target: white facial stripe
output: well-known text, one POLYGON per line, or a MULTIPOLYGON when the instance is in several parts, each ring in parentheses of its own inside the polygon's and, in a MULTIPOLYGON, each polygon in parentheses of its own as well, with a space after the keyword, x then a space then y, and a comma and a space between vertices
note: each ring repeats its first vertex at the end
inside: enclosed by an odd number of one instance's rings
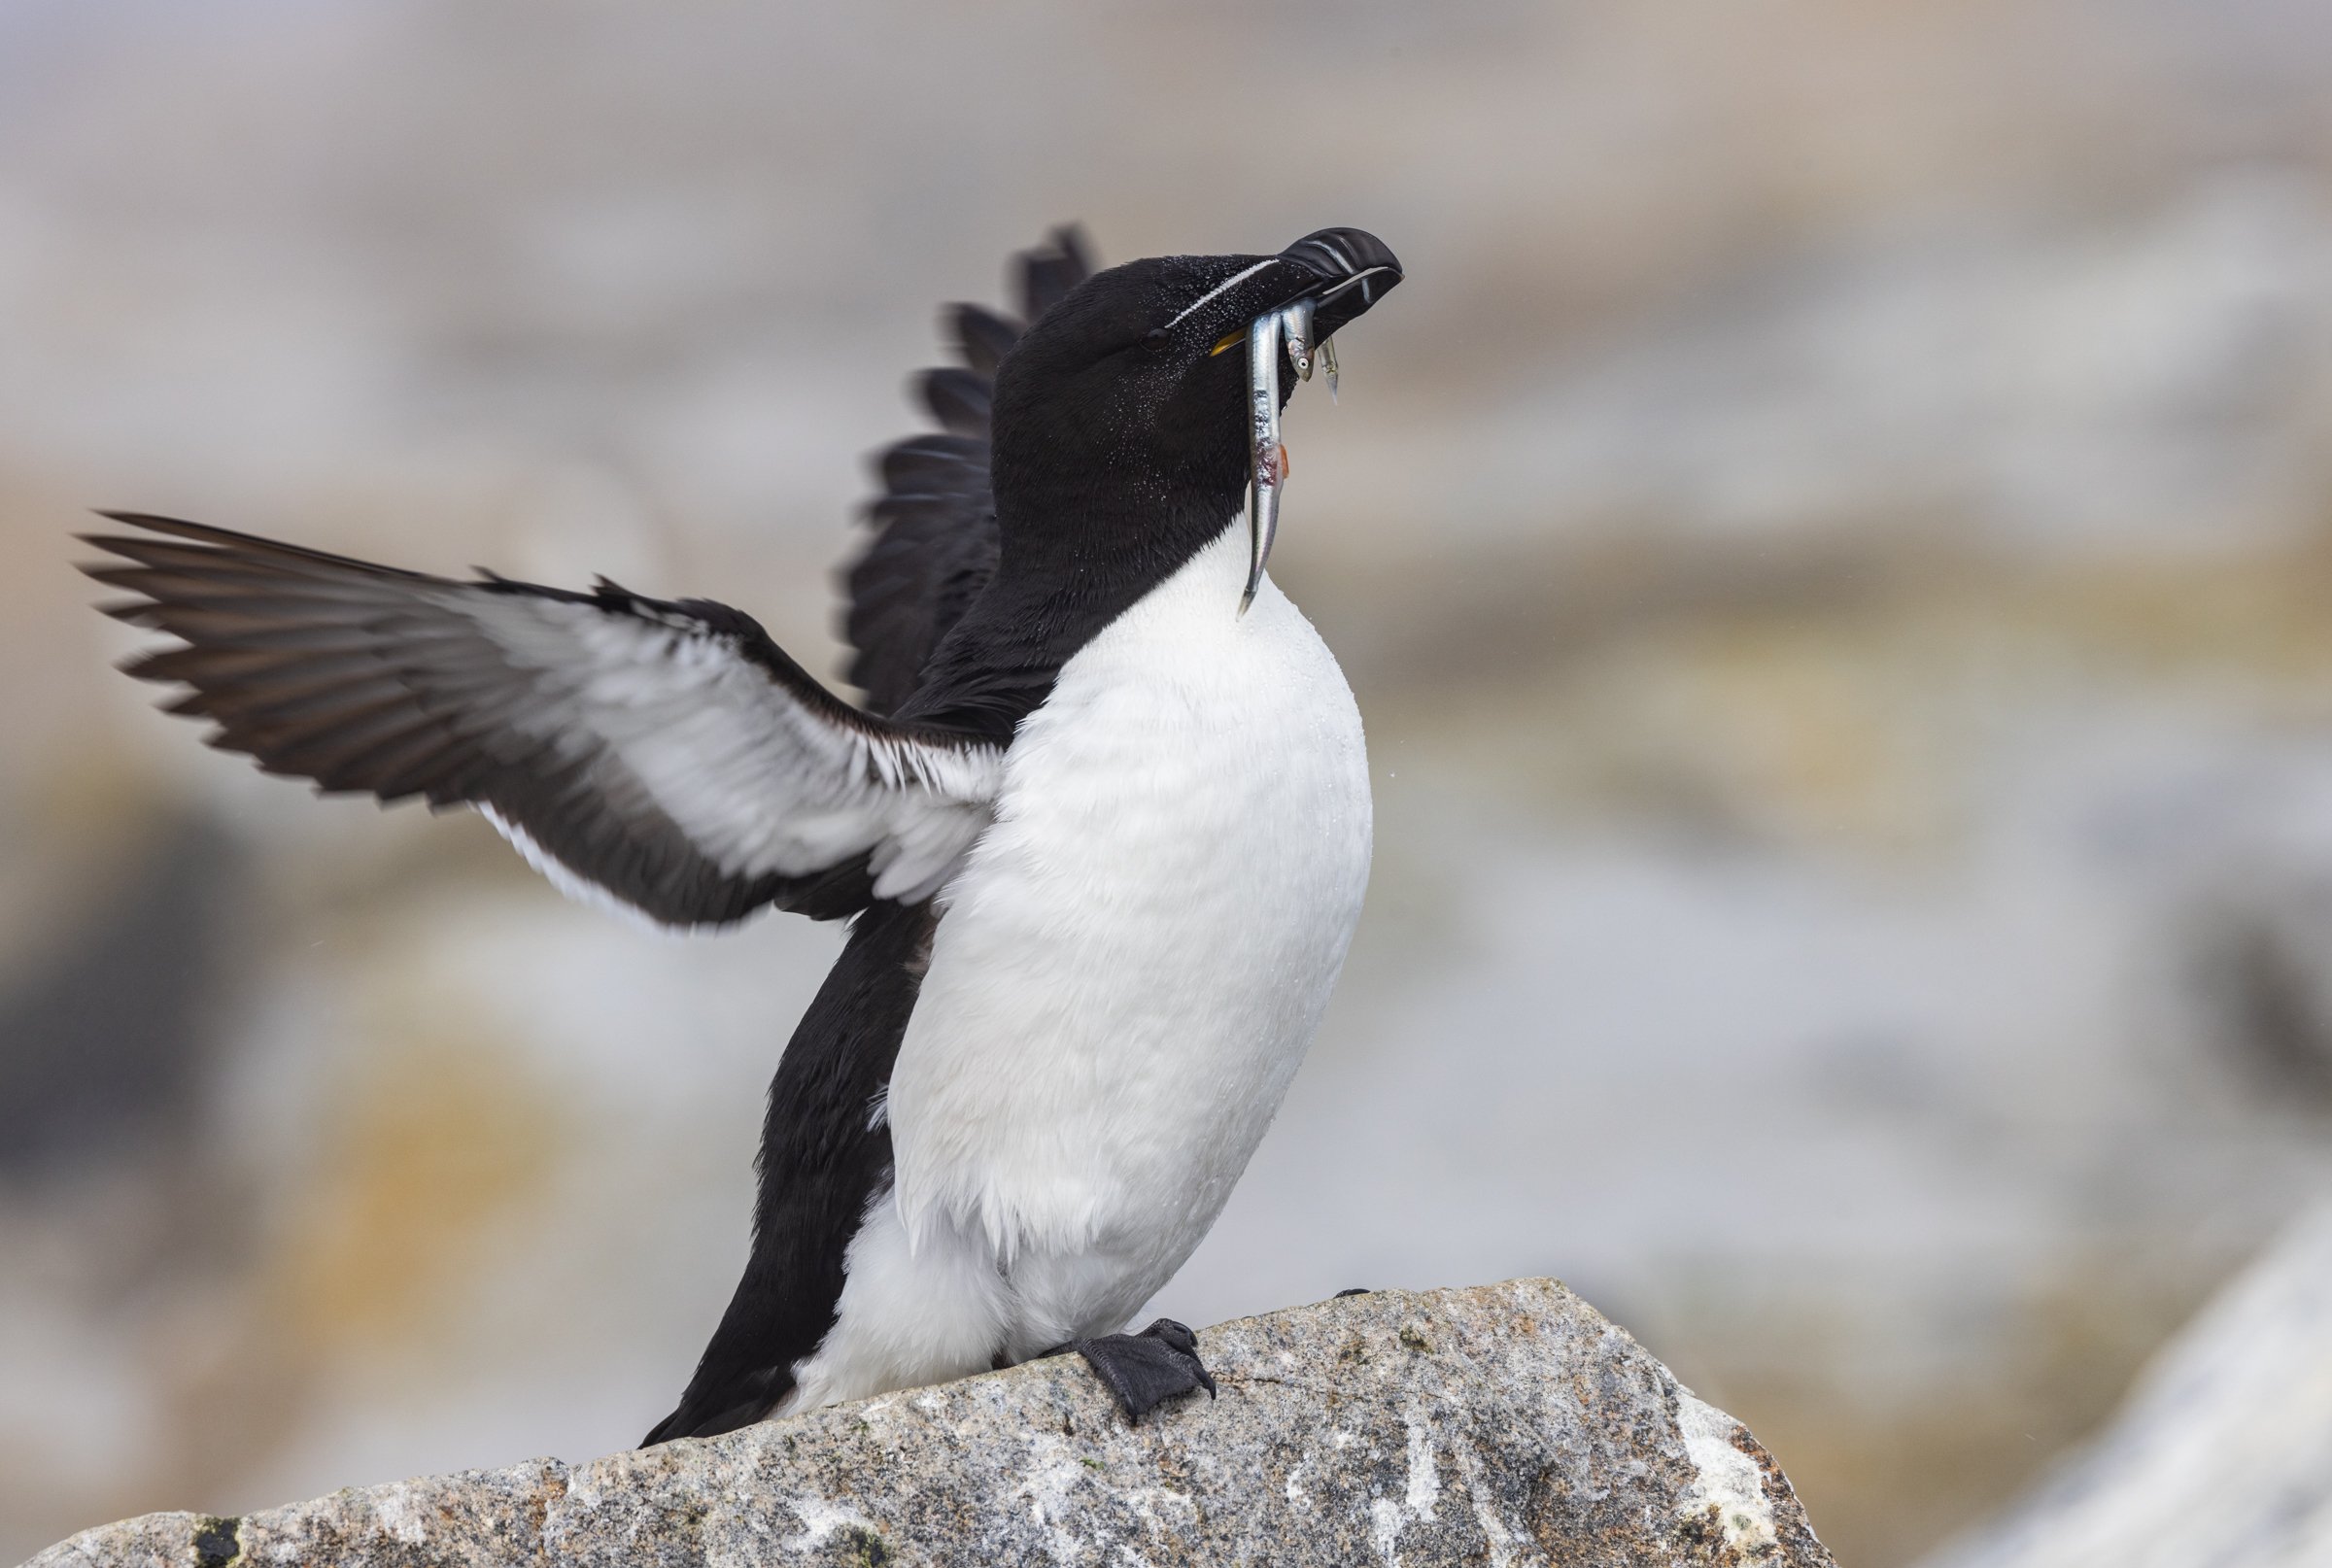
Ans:
POLYGON ((1167 323, 1166 326, 1170 328, 1222 293, 1280 259, 1275 256, 1266 258, 1227 279, 1187 306, 1167 323))

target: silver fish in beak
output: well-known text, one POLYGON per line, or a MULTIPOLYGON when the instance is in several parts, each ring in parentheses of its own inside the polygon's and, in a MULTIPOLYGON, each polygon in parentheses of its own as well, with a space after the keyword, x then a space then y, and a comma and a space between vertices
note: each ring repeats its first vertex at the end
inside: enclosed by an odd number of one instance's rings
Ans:
POLYGON ((1276 536, 1280 493, 1286 476, 1286 451, 1280 433, 1279 367, 1283 345, 1300 382, 1312 379, 1316 349, 1326 352, 1331 381, 1334 375, 1332 350, 1312 341, 1316 301, 1306 298, 1256 319, 1248 333, 1252 481, 1250 494, 1251 569, 1239 611, 1244 614, 1257 592, 1276 536))
POLYGON ((1281 441, 1279 375, 1285 312, 1275 310, 1255 320, 1248 333, 1252 480, 1250 492, 1251 566, 1239 612, 1243 616, 1257 594, 1277 529, 1280 491, 1286 476, 1284 448, 1281 441))
MULTIPOLYGON (((1304 269, 1313 279, 1299 297, 1255 316, 1244 334, 1248 348, 1251 481, 1249 499, 1251 564, 1239 611, 1244 616, 1258 592, 1277 532, 1281 491, 1286 476, 1286 460, 1280 429, 1282 350, 1299 381, 1310 381, 1316 368, 1324 368, 1332 399, 1338 388, 1333 332, 1374 305, 1380 295, 1402 281, 1402 269, 1390 251, 1375 236, 1355 228, 1318 230, 1281 253, 1279 259, 1304 269)), ((1218 354, 1235 345, 1242 334, 1232 331, 1214 346, 1218 354)))
POLYGON ((1297 301, 1280 312, 1283 339, 1288 356, 1295 368, 1299 381, 1309 381, 1312 375, 1315 345, 1313 341, 1313 323, 1317 301, 1308 298, 1297 301))

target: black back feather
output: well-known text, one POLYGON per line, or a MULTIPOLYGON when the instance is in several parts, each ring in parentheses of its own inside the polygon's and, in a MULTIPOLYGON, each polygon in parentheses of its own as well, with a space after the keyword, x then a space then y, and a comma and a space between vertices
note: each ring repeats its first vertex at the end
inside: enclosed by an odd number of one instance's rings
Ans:
POLYGON ((793 1365, 814 1352, 833 1326, 844 1278, 846 1253, 873 1198, 888 1182, 892 1155, 889 1130, 869 1112, 888 1078, 915 1001, 938 916, 929 904, 876 903, 858 919, 847 946, 802 1020, 772 1081, 761 1152, 754 1246, 746 1271, 678 1406, 646 1436, 643 1447, 689 1436, 710 1436, 760 1420, 793 1389, 793 1365))
POLYGON ((842 631, 855 653, 845 673, 872 713, 889 716, 916 689, 934 650, 994 573, 999 538, 988 460, 993 373, 1024 330, 1093 272, 1085 244, 1077 228, 1055 228, 1046 243, 1015 257, 1020 315, 1017 321, 974 304, 952 305, 943 317, 962 365, 929 369, 915 379, 920 398, 945 433, 913 436, 883 451, 875 460, 883 492, 868 508, 874 535, 842 576, 848 602, 842 631))

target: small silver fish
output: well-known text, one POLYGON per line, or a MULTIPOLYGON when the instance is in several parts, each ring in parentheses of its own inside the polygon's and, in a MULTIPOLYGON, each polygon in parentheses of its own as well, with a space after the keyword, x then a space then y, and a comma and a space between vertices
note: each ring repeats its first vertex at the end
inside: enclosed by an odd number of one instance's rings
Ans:
POLYGON ((1311 338, 1316 302, 1306 298, 1285 308, 1280 314, 1283 334, 1288 356, 1295 368, 1299 381, 1310 381, 1313 372, 1315 346, 1311 338))

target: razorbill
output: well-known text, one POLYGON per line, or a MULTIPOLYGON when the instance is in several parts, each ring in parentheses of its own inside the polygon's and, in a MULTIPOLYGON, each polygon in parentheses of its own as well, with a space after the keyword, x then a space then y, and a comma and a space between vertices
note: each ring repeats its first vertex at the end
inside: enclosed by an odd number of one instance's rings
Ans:
POLYGON ((89 538, 120 561, 84 569, 136 597, 107 612, 178 639, 125 666, 138 677, 187 688, 168 707, 214 723, 212 743, 335 791, 476 807, 559 885, 680 928, 724 927, 767 906, 853 921, 845 949, 784 1050, 769 1097, 750 1262, 684 1394, 649 1443, 1076 1349, 1132 1416, 1212 1382, 1182 1324, 1117 1333, 1208 1231, 1284 1097, 1341 967, 1367 881, 1372 817, 1359 715, 1333 657, 1265 572, 1286 461, 1277 422, 1293 381, 1334 364, 1328 339, 1402 279, 1394 255, 1370 233, 1335 227, 1269 256, 1169 256, 1092 274, 1072 232, 1022 258, 1024 325, 971 305, 951 313, 964 362, 922 381, 942 429, 885 452, 874 540, 848 575, 855 708, 824 689, 743 613, 712 601, 422 575, 177 520, 107 513, 139 532, 89 538))

